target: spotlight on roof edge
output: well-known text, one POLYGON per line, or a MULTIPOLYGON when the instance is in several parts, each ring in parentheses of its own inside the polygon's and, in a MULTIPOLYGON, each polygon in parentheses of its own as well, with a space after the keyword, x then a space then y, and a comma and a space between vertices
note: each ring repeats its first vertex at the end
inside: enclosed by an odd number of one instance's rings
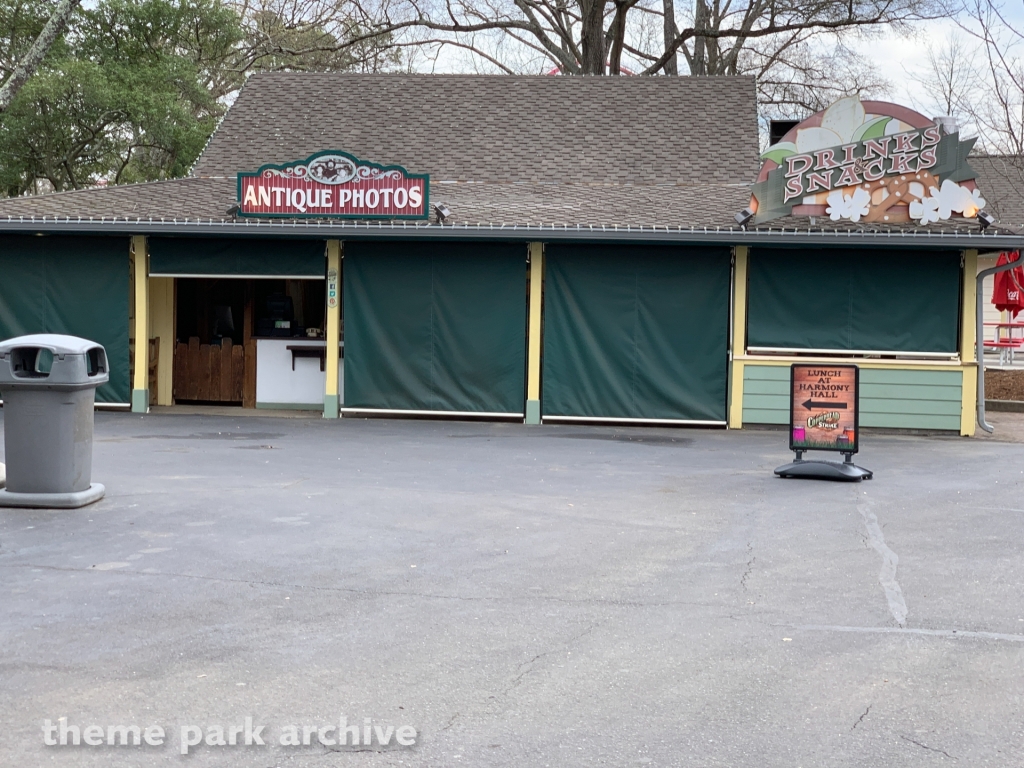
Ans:
POLYGON ((441 224, 451 215, 450 209, 442 202, 432 204, 436 215, 436 223, 441 224))
POLYGON ((748 222, 755 216, 754 211, 749 207, 736 214, 734 218, 738 225, 744 228, 748 222))
POLYGON ((995 217, 984 211, 979 211, 976 216, 981 230, 983 231, 996 222, 995 217))

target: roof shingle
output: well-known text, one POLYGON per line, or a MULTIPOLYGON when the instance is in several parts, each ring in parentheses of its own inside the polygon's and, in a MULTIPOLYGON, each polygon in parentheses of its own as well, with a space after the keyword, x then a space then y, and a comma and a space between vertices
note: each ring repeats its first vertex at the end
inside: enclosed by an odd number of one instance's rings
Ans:
MULTIPOLYGON (((747 205, 758 164, 754 84, 752 78, 649 78, 269 73, 252 76, 188 178, 0 200, 0 222, 27 219, 96 220, 133 222, 233 222, 228 210, 236 203, 236 172, 299 159, 324 149, 343 150, 367 160, 431 174, 431 199, 446 202, 453 212, 447 224, 541 228, 670 228, 738 231, 733 215, 747 205)), ((984 234, 1010 234, 1024 222, 1024 165, 1019 158, 971 157, 980 187, 999 223, 984 234)), ((879 226, 788 217, 750 228, 747 232, 891 236, 980 235, 975 221, 953 220, 923 227, 915 223, 879 226)))
POLYGON ((300 160, 320 150, 341 150, 376 163, 402 165, 411 172, 430 173, 433 181, 654 184, 750 183, 758 168, 758 137, 754 78, 746 77, 608 77, 307 73, 274 72, 251 76, 193 169, 194 176, 233 176, 240 171, 254 171, 263 164, 300 160))
MULTIPOLYGON (((663 186, 629 186, 623 185, 442 183, 432 186, 431 198, 446 202, 453 212, 448 223, 471 224, 618 226, 729 227, 733 211, 743 208, 750 196, 747 185, 663 186)), ((0 216, 99 219, 232 221, 229 211, 236 197, 236 180, 225 178, 189 178, 68 192, 0 201, 0 216)))

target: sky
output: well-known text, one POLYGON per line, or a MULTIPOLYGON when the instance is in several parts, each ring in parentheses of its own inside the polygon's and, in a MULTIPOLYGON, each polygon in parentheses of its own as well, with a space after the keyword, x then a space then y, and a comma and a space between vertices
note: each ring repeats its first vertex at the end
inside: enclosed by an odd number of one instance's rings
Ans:
POLYGON ((928 98, 921 90, 919 80, 929 76, 928 45, 943 46, 951 34, 965 35, 954 22, 947 20, 920 23, 917 32, 909 36, 887 33, 878 38, 855 42, 851 47, 873 61, 883 75, 890 81, 892 88, 886 99, 897 103, 924 108, 934 106, 927 103, 928 98))
MULTIPOLYGON (((948 46, 950 37, 957 36, 968 49, 967 63, 976 73, 970 87, 969 97, 975 106, 983 105, 993 92, 992 75, 987 69, 985 48, 951 20, 937 20, 917 25, 915 33, 905 37, 890 32, 872 40, 860 41, 853 46, 858 52, 872 60, 877 68, 891 82, 891 91, 882 98, 914 108, 929 117, 934 117, 947 111, 942 105, 934 103, 922 87, 921 81, 929 79, 931 72, 929 61, 929 47, 943 48, 948 46)), ((1024 1, 1011 0, 1012 4, 1003 6, 1004 17, 1015 29, 1024 30, 1024 1)), ((964 115, 954 115, 959 118, 962 136, 979 136, 978 128, 964 115)), ((1006 49, 1010 58, 1019 61, 1024 51, 1024 41, 1016 37, 1011 48, 1006 49)), ((1014 38, 1003 27, 1004 32, 997 32, 1005 42, 1014 38)), ((981 135, 981 142, 984 146, 989 139, 1000 140, 994 135, 981 135)), ((1010 92, 1011 98, 1019 98, 1020 94, 1015 88, 1010 92)), ((997 144, 988 148, 998 150, 997 144)))
MULTIPOLYGON (((929 46, 943 47, 951 35, 956 35, 965 41, 971 42, 970 37, 951 20, 936 20, 916 24, 913 32, 907 35, 885 32, 863 40, 847 40, 847 45, 874 63, 878 70, 891 84, 891 90, 886 94, 869 94, 874 97, 903 104, 934 116, 941 112, 936 105, 929 103, 929 96, 921 90, 920 80, 928 77, 930 69, 928 58, 929 46)), ((425 56, 417 56, 416 69, 422 71, 457 72, 474 71, 469 54, 461 50, 446 47, 433 62, 425 56)), ((1010 20, 1024 28, 1024 0, 1009 0, 1017 4, 1006 8, 1010 20)), ((484 70, 490 69, 486 63, 479 62, 484 70)))

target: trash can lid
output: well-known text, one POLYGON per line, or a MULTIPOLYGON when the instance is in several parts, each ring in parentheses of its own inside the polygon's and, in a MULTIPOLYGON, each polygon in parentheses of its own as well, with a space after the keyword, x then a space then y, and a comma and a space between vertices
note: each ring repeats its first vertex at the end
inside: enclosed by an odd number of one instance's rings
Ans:
POLYGON ((12 349, 23 347, 42 347, 50 349, 54 354, 62 356, 66 354, 85 355, 89 350, 103 346, 95 342, 74 336, 58 334, 32 334, 9 339, 0 343, 0 357, 12 349))

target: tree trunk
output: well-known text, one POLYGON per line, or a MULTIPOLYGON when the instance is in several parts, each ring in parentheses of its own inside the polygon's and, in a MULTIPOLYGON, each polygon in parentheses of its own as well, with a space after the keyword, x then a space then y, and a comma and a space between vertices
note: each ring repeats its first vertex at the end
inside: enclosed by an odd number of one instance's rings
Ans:
MULTIPOLYGON (((664 43, 665 51, 669 50, 678 35, 678 28, 675 21, 674 0, 663 0, 664 23, 663 27, 664 43)), ((666 62, 663 68, 666 75, 678 75, 678 55, 674 53, 666 62)))
POLYGON ((581 69, 583 75, 599 75, 604 74, 604 51, 603 12, 607 0, 581 0, 580 5, 582 19, 581 30, 581 46, 582 54, 581 69))
POLYGON ((626 14, 633 4, 620 0, 616 0, 616 9, 610 29, 611 37, 611 44, 609 54, 608 74, 617 76, 621 74, 621 58, 623 50, 626 25, 626 14))
POLYGON ((5 112, 13 99, 21 88, 35 72, 51 47, 63 31, 71 15, 82 0, 60 0, 59 4, 32 46, 15 68, 12 74, 0 89, 0 113, 5 112))
MULTIPOLYGON (((709 74, 708 63, 708 39, 697 35, 694 39, 693 52, 693 62, 691 68, 691 75, 702 76, 709 74)), ((710 10, 704 0, 697 0, 694 19, 694 29, 698 31, 706 30, 710 19, 710 10)))

